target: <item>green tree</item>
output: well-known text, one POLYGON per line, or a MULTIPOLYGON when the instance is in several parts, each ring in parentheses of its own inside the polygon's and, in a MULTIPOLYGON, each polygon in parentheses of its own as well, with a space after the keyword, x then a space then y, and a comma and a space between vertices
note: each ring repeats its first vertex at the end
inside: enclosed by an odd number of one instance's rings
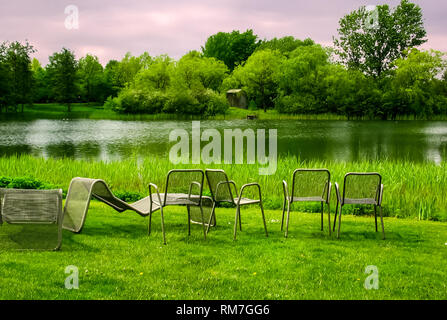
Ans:
POLYGON ((104 94, 100 91, 104 90, 104 86, 105 78, 103 72, 103 68, 98 59, 98 57, 88 54, 79 60, 78 67, 78 74, 80 82, 80 87, 81 93, 85 98, 88 102, 97 101, 97 102, 105 99, 104 94))
POLYGON ((119 63, 117 70, 117 79, 118 83, 121 88, 132 85, 134 81, 136 74, 142 69, 146 69, 150 66, 152 62, 152 58, 146 52, 141 55, 137 57, 131 55, 129 51, 125 56, 119 63))
POLYGON ((106 85, 107 83, 108 92, 107 96, 117 97, 119 91, 122 87, 120 86, 119 77, 118 70, 119 72, 119 61, 115 60, 110 60, 104 69, 104 74, 106 85))
POLYGON ((17 41, 11 43, 6 47, 5 54, 5 59, 6 67, 9 71, 10 89, 10 94, 9 103, 13 105, 17 112, 17 107, 20 103, 22 106, 22 113, 24 104, 32 102, 32 95, 34 82, 33 81, 33 75, 31 69, 31 61, 30 54, 35 52, 34 48, 27 42, 23 45, 17 41))
POLYGON ((76 100, 78 93, 78 76, 77 72, 78 68, 78 63, 73 52, 68 49, 64 48, 59 52, 57 52, 49 57, 49 63, 47 67, 54 94, 56 101, 63 103, 67 105, 67 111, 71 112, 71 104, 76 100))
POLYGON ((438 85, 439 79, 446 70, 446 62, 443 58, 444 54, 438 51, 420 51, 416 49, 412 49, 405 58, 397 59, 394 64, 396 69, 390 82, 389 88, 386 92, 384 99, 384 103, 387 113, 394 119, 397 115, 408 114, 419 116, 429 116, 441 112, 441 105, 445 105, 445 99, 440 92, 436 93, 436 86, 438 85))
POLYGON ((9 105, 10 90, 10 74, 9 69, 6 62, 6 44, 1 42, 0 47, 0 112, 9 105))
POLYGON ((401 0, 400 4, 392 11, 388 5, 378 5, 375 10, 369 10, 363 6, 347 15, 342 18, 339 22, 340 26, 338 30, 339 35, 338 39, 334 38, 334 44, 341 59, 348 67, 360 70, 366 74, 375 77, 379 77, 385 72, 389 70, 393 61, 404 56, 407 49, 418 46, 426 42, 426 32, 423 23, 421 8, 417 5, 412 3, 407 0, 401 0))
POLYGON ((41 66, 40 62, 34 57, 31 64, 31 68, 34 79, 34 85, 35 83, 33 94, 33 102, 40 102, 38 103, 48 102, 51 98, 51 88, 49 79, 48 74, 45 69, 41 66))
POLYGON ((178 62, 175 69, 175 85, 178 87, 184 87, 188 89, 199 90, 207 89, 218 90, 228 73, 228 69, 224 63, 214 58, 202 57, 198 51, 192 51, 191 52, 182 57, 178 62))
POLYGON ((285 61, 282 65, 279 74, 279 98, 277 99, 276 106, 280 112, 295 113, 320 113, 325 111, 324 94, 324 88, 322 82, 326 76, 329 63, 329 57, 327 51, 319 45, 297 47, 290 55, 290 58, 285 61))
POLYGON ((248 30, 243 33, 235 30, 230 33, 220 32, 209 37, 202 49, 203 55, 206 57, 213 57, 224 62, 229 69, 233 70, 236 66, 241 64, 249 58, 255 50, 258 45, 257 35, 254 35, 252 30, 248 30))
POLYGON ((148 91, 153 90, 158 90, 165 91, 170 85, 174 67, 174 62, 169 56, 165 55, 161 55, 152 59, 151 65, 146 69, 140 70, 135 77, 135 82, 134 86, 135 88, 148 91))
POLYGON ((258 51, 248 58, 245 64, 237 67, 233 72, 232 76, 225 80, 223 87, 227 89, 234 88, 241 88, 246 92, 249 99, 254 101, 258 107, 262 107, 264 111, 274 106, 274 100, 277 96, 277 92, 279 75, 279 71, 284 59, 284 57, 277 51, 267 49, 262 51, 258 51))
POLYGON ((306 46, 313 45, 316 43, 309 38, 308 38, 303 41, 299 39, 296 39, 292 36, 287 36, 280 38, 274 38, 270 40, 265 40, 261 41, 259 45, 256 49, 256 51, 265 50, 265 49, 276 50, 287 56, 293 51, 297 48, 301 46, 306 46))

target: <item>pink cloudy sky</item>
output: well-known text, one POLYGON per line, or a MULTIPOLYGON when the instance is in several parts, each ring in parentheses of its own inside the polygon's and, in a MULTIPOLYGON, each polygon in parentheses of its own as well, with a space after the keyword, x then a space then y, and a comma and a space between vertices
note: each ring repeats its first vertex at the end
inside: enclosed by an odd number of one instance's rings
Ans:
MULTIPOLYGON (((192 49, 200 50, 209 35, 222 31, 253 29, 261 39, 291 35, 301 39, 309 37, 324 45, 332 45, 332 36, 336 34, 339 19, 345 14, 361 6, 387 3, 392 6, 399 4, 398 0, 387 1, 329 0, 154 0, 147 1, 89 0, 2 0, 0 4, 0 42, 28 39, 38 51, 35 55, 43 64, 47 63, 49 55, 65 46, 75 51, 77 57, 90 53, 97 55, 103 64, 112 59, 120 59, 128 51, 137 56, 146 50, 151 55, 168 54, 176 59, 192 49), (67 30, 64 23, 66 18, 65 9, 69 4, 79 7, 79 30, 67 30)), ((424 47, 447 51, 447 0, 413 0, 422 7, 429 41, 424 47)))

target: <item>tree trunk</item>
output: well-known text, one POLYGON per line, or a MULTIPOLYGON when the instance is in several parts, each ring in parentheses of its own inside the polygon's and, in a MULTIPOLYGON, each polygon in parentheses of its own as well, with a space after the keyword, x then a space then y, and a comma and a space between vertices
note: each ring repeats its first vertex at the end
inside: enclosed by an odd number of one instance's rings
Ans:
POLYGON ((71 103, 68 103, 67 106, 67 112, 71 112, 71 103))

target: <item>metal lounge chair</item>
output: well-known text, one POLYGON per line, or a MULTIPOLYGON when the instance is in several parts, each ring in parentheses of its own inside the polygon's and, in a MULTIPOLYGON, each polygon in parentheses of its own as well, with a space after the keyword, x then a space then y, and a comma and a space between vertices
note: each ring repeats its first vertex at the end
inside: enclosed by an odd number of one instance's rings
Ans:
POLYGON ((333 229, 335 233, 335 230, 338 212, 338 205, 340 204, 339 224, 338 225, 337 238, 340 238, 340 231, 342 211, 344 205, 349 204, 358 204, 373 205, 374 207, 375 221, 376 232, 378 232, 377 219, 377 207, 379 207, 382 227, 382 231, 383 239, 385 239, 385 233, 382 212, 382 205, 383 189, 382 178, 379 173, 347 173, 344 178, 343 193, 341 197, 338 183, 335 183, 336 194, 337 198, 337 204, 334 221, 333 229))
POLYGON ((77 233, 81 232, 88 212, 90 201, 92 197, 108 205, 117 211, 122 212, 127 210, 131 210, 144 217, 149 216, 160 208, 160 207, 150 201, 150 197, 144 198, 136 202, 129 204, 114 196, 105 181, 98 179, 81 178, 73 178, 70 184, 65 203, 64 212, 63 228, 70 231, 77 233))
POLYGON ((0 225, 2 225, 3 221, 14 226, 8 227, 9 231, 6 235, 12 240, 12 248, 19 249, 59 250, 62 239, 62 222, 63 218, 62 203, 62 190, 38 190, 6 189, 0 189, 0 225))
MULTIPOLYGON (((204 178, 204 174, 202 170, 198 169, 175 169, 168 172, 165 189, 165 193, 160 193, 158 187, 154 184, 149 184, 149 196, 151 203, 159 208, 161 212, 164 243, 166 243, 164 229, 163 208, 172 205, 179 205, 187 207, 188 215, 188 235, 190 235, 191 213, 191 207, 200 211, 200 220, 203 227, 204 237, 206 240, 206 224, 204 216, 203 204, 208 204, 207 199, 202 199, 202 195, 204 178), (153 187, 157 195, 155 197, 152 191, 153 187), (194 190, 198 193, 193 194, 194 190)), ((151 215, 149 218, 149 235, 151 231, 151 215)))
POLYGON ((261 210, 266 237, 268 237, 267 229, 263 207, 261 189, 259 183, 251 183, 243 185, 238 193, 236 185, 234 181, 228 179, 228 177, 223 170, 206 169, 205 172, 212 196, 213 204, 212 213, 208 225, 207 232, 209 231, 209 227, 211 223, 211 218, 215 217, 215 207, 217 203, 222 202, 230 203, 236 207, 234 230, 234 240, 236 240, 238 219, 239 221, 239 227, 242 231, 241 222, 240 207, 246 205, 255 204, 259 204, 261 210), (259 199, 251 199, 243 197, 245 188, 253 188, 253 187, 257 188, 259 199), (234 194, 236 197, 233 196, 232 185, 234 188, 234 194))
POLYGON ((328 169, 297 169, 293 172, 292 187, 290 197, 288 191, 288 186, 287 181, 283 180, 284 199, 281 226, 281 232, 283 229, 285 209, 287 203, 287 215, 285 237, 288 237, 288 230, 290 215, 290 211, 292 203, 297 202, 321 202, 321 231, 323 231, 323 226, 324 204, 326 204, 328 209, 328 222, 329 236, 331 233, 330 206, 330 194, 331 190, 330 173, 328 169))

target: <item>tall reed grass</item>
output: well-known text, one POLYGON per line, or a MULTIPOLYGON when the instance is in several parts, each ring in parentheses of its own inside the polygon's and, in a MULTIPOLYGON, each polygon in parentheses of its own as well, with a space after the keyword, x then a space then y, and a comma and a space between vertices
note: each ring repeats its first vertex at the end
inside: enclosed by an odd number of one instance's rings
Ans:
MULTIPOLYGON (((385 187, 383 200, 384 212, 385 216, 413 218, 418 219, 447 221, 447 167, 445 161, 439 165, 432 163, 417 163, 397 160, 344 162, 320 161, 316 160, 304 161, 291 156, 279 158, 277 170, 274 175, 262 176, 258 174, 259 165, 231 165, 225 164, 201 165, 174 165, 166 158, 147 157, 143 158, 131 157, 126 160, 106 162, 68 159, 46 159, 25 155, 21 156, 0 157, 0 176, 11 177, 22 177, 29 176, 59 187, 67 191, 70 180, 74 177, 80 177, 101 178, 108 182, 115 193, 136 193, 142 197, 147 195, 149 182, 155 183, 163 190, 167 173, 170 169, 179 168, 223 168, 232 180, 236 181, 239 187, 243 184, 256 181, 261 184, 265 207, 272 209, 282 209, 283 198, 282 179, 287 180, 290 186, 292 173, 297 168, 326 168, 330 170, 332 182, 338 182, 342 184, 345 173, 350 172, 377 172, 381 173, 385 187)), ((362 207, 346 206, 346 212, 362 215, 365 211, 362 207)), ((318 211, 319 205, 304 205, 297 209, 307 211, 318 211)), ((335 193, 332 189, 332 209, 335 210, 335 193)), ((206 184, 204 190, 208 193, 206 184)))

